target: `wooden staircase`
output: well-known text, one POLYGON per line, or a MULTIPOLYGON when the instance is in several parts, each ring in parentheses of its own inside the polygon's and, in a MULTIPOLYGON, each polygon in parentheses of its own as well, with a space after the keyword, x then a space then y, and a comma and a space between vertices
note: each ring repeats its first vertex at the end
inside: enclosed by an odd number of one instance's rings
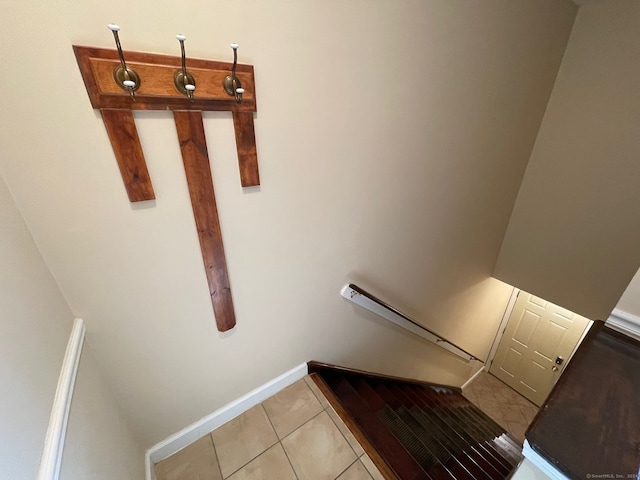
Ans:
POLYGON ((386 479, 411 480, 449 480, 454 479, 485 480, 502 480, 509 477, 522 458, 520 445, 509 436, 506 431, 466 399, 459 388, 443 386, 363 372, 315 362, 308 362, 311 376, 338 414, 349 427, 386 479))

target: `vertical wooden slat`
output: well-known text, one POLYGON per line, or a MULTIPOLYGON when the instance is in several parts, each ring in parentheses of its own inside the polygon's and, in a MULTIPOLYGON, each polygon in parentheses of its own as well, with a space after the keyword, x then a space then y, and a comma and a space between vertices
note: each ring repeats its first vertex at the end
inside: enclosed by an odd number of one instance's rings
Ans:
POLYGON ((201 111, 174 111, 174 116, 196 225, 214 313, 219 331, 224 332, 234 327, 236 323, 228 274, 216 203, 215 195, 207 149, 202 115, 201 111))
POLYGON ((236 111, 232 111, 235 131, 237 151, 240 171, 241 183, 242 187, 256 186, 260 184, 255 136, 253 116, 253 112, 236 111))
POLYGON ((130 202, 136 202, 155 199, 155 195, 136 128, 132 112, 124 109, 100 109, 103 119, 127 192, 130 202))

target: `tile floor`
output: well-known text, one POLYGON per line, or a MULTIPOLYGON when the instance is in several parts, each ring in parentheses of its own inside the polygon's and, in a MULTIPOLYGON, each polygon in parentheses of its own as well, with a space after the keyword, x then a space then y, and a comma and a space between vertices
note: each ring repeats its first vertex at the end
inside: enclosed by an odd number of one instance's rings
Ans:
POLYGON ((266 480, 379 480, 383 478, 351 433, 328 403, 311 378, 307 376, 182 450, 155 465, 156 480, 243 480, 247 479, 266 480))
POLYGON ((497 378, 487 372, 483 372, 463 391, 463 395, 504 428, 520 443, 524 443, 524 435, 526 430, 539 410, 537 406, 512 389, 497 378))

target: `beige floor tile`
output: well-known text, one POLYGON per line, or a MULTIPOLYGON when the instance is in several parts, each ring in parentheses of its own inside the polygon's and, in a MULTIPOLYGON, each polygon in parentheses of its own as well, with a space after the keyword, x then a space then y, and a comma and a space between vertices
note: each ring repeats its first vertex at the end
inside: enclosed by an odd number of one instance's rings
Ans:
POLYGON ((492 375, 483 372, 465 391, 465 395, 485 413, 504 428, 517 440, 521 442, 524 440, 524 433, 539 410, 537 406, 492 375), (469 389, 473 394, 468 394, 469 389))
POLYGON ((326 412, 322 413, 296 430, 291 434, 282 440, 283 446, 292 464, 297 475, 300 480, 333 480, 351 464, 356 458, 355 454, 341 433, 326 412))
POLYGON ((479 401, 486 400, 491 401, 495 401, 496 399, 495 393, 496 389, 488 386, 484 386, 482 387, 478 387, 474 389, 474 393, 479 401))
POLYGON ((383 476, 378 469, 374 464, 370 458, 365 454, 360 459, 367 470, 370 474, 373 480, 385 480, 383 476))
POLYGON ((505 385, 503 382, 493 375, 485 372, 482 376, 482 380, 484 381, 484 384, 494 387, 500 387, 505 385))
POLYGON ((537 410, 538 408, 535 404, 524 397, 520 395, 518 395, 516 400, 519 405, 525 408, 533 408, 537 410))
POLYGON ((315 395, 304 380, 299 381, 281 391, 263 402, 264 407, 280 439, 286 436, 307 421, 322 411, 323 408, 315 395))
POLYGON ((228 480, 296 480, 296 476, 292 468, 280 443, 278 443, 272 447, 245 466, 229 477, 228 480))
POLYGON ((537 414, 539 410, 537 407, 521 407, 521 409, 527 423, 530 424, 533 420, 537 414))
POLYGON ((507 427, 509 432, 516 440, 522 444, 525 438, 525 433, 529 425, 515 422, 509 422, 507 427))
POLYGON ((208 435, 193 443, 187 447, 155 465, 154 469, 157 480, 221 480, 222 478, 211 437, 208 435))
POLYGON ((509 389, 503 388, 494 390, 494 398, 499 401, 503 402, 510 405, 518 405, 517 396, 516 398, 516 393, 509 389))
POLYGON ((500 403, 495 400, 489 400, 480 398, 478 402, 481 409, 486 413, 492 412, 498 415, 500 414, 502 406, 500 403))
POLYGON ((479 406, 483 412, 487 415, 497 423, 504 428, 506 428, 506 421, 502 415, 502 410, 501 405, 494 401, 482 401, 481 399, 479 406))
POLYGON ((311 389, 319 401, 323 408, 330 407, 330 404, 324 395, 320 390, 312 378, 308 374, 304 379, 307 384, 311 389))
POLYGON ((501 415, 506 421, 510 423, 514 422, 521 423, 525 423, 525 418, 522 412, 520 407, 516 405, 502 405, 501 410, 501 415))
POLYGON ((261 403, 217 429, 211 433, 215 446, 222 473, 225 478, 259 455, 278 441, 277 437, 261 403))
POLYGON ((473 403, 477 403, 477 397, 475 391, 470 388, 468 388, 463 391, 463 396, 473 403))
POLYGON ((342 474, 336 480, 371 480, 372 477, 362 463, 358 460, 352 465, 342 474))
POLYGON ((326 410, 329 415, 354 451, 358 457, 364 454, 364 450, 349 429, 340 418, 334 410, 334 409, 330 407, 326 410))

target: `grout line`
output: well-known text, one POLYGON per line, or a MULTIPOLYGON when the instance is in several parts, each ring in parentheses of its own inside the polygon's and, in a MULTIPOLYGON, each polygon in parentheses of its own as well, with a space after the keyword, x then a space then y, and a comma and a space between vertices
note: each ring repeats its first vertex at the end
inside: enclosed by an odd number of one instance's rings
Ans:
MULTIPOLYGON (((297 473, 286 450, 283 445, 281 439, 280 441, 280 438, 278 442, 281 446, 282 450, 283 450, 296 479, 297 480, 299 480, 297 473)), ((268 420, 277 436, 279 438, 279 436, 268 413, 264 407, 263 405, 263 409, 264 409, 267 416, 268 420)))
MULTIPOLYGON (((530 425, 531 421, 527 421, 527 416, 524 410, 526 407, 522 405, 517 400, 524 399, 527 403, 532 405, 537 408, 534 404, 521 394, 499 379, 488 373, 488 375, 494 378, 489 381, 496 384, 494 388, 496 388, 506 393, 508 397, 493 395, 489 398, 475 394, 476 401, 467 398, 503 428, 520 443, 519 436, 517 436, 510 425, 514 423, 523 423, 521 422, 514 422, 508 421, 500 415, 499 418, 487 413, 479 404, 480 399, 494 402, 501 406, 515 406, 522 416, 527 427, 530 425)), ((471 385, 471 389, 473 392, 473 386, 471 385)))
POLYGON ((337 475, 334 480, 339 480, 339 477, 342 475, 357 462, 359 461, 359 458, 355 458, 357 459, 355 460, 349 464, 346 468, 337 475))
MULTIPOLYGON (((334 413, 340 422, 342 422, 344 426, 350 433, 354 438, 355 441, 359 444, 359 443, 353 434, 340 418, 335 410, 323 394, 323 397, 327 404, 327 406, 322 409, 326 411, 329 417, 336 426, 338 430, 345 440, 358 459, 360 458, 351 444, 342 431, 342 429, 338 426, 336 422, 330 414, 328 410, 331 409, 334 413)), ((322 406, 322 402, 318 396, 311 387, 307 383, 307 385, 322 406)), ((309 380, 312 382, 314 380, 309 380)), ((322 393, 320 390, 320 394, 322 393)))
POLYGON ((279 440, 280 441, 289 436, 299 428, 314 418, 321 413, 327 409, 321 405, 323 404, 318 400, 316 395, 303 378, 301 381, 303 381, 305 385, 311 392, 318 402, 318 403, 321 408, 321 410, 315 415, 296 427, 296 428, 281 438, 278 432, 275 428, 268 413, 263 404, 263 407, 271 425, 279 440))
POLYGON ((280 442, 281 447, 288 461, 291 468, 294 473, 294 475, 296 478, 296 480, 299 480, 298 474, 297 473, 289 456, 283 444, 280 442))
MULTIPOLYGON (((327 411, 330 406, 326 407, 321 411, 306 421, 301 424, 295 429, 290 433, 284 437, 280 442, 298 430, 303 426, 319 416, 323 413, 327 413, 327 415, 345 441, 356 457, 354 461, 344 470, 336 477, 336 479, 355 463, 360 460, 361 457, 359 457, 345 436, 332 418, 327 411)), ((290 463, 296 477, 298 479, 297 473, 295 470, 286 450, 282 444, 286 456, 290 463)))
MULTIPOLYGON (((367 473, 369 477, 369 480, 373 480, 373 475, 371 471, 367 468, 361 460, 359 460, 361 463, 363 467, 367 473)), ((375 465, 374 463, 374 466, 376 469, 375 465)), ((382 475, 381 472, 380 475, 382 475)))
MULTIPOLYGON (((355 463, 359 461, 365 454, 359 456, 355 451, 327 410, 331 407, 330 403, 325 408, 313 389, 303 380, 308 388, 319 403, 321 407, 320 411, 299 425, 291 432, 280 438, 267 411, 262 402, 260 403, 272 429, 276 435, 277 441, 249 460, 226 477, 222 475, 220 460, 217 453, 213 439, 212 432, 209 434, 213 445, 221 477, 226 480, 242 469, 272 448, 279 443, 297 480, 300 479, 287 452, 282 441, 291 435, 305 425, 315 419, 323 413, 326 413, 343 438, 345 440, 356 457, 352 463, 336 477, 336 479, 355 463)), ((370 474, 367 469, 367 473, 370 474)))
POLYGON ((541 407, 538 407, 532 402, 523 395, 515 390, 515 389, 504 382, 489 372, 488 375, 489 375, 496 380, 503 386, 507 388, 509 391, 514 393, 519 397, 523 398, 524 399, 528 402, 535 407, 539 409, 541 407))
POLYGON ((249 464, 263 455, 272 448, 281 442, 277 442, 267 448, 258 455, 253 458, 246 463, 242 466, 233 472, 227 477, 226 476, 227 479, 234 475, 236 473, 244 468, 249 464))
POLYGON ((367 457, 369 461, 381 476, 384 477, 384 476, 373 462, 369 456, 365 452, 359 459, 368 475, 370 480, 374 480, 374 475, 372 472, 362 460, 363 457, 367 456, 367 457))
POLYGON ((211 433, 208 434, 211 440, 213 446, 214 452, 216 459, 221 480, 222 479, 224 479, 221 469, 220 460, 218 456, 217 451, 213 437, 211 433))
POLYGON ((280 441, 282 441, 291 435, 305 425, 323 413, 327 413, 323 410, 322 410, 301 424, 291 432, 281 439, 280 441))
MULTIPOLYGON (((314 382, 308 375, 303 378, 303 379, 308 388, 309 388, 320 404, 322 408, 326 410, 327 407, 323 406, 321 399, 317 395, 314 390, 306 380, 306 378, 307 378, 311 379, 308 381, 313 382, 314 382)), ((323 396, 325 403, 329 403, 328 402, 324 396, 323 396)))
POLYGON ((223 477, 223 479, 228 479, 240 470, 247 466, 247 465, 261 456, 280 442, 276 440, 276 442, 272 444, 260 453, 252 458, 240 467, 234 471, 230 473, 227 477, 223 477))
POLYGON ((230 477, 256 459, 278 443, 279 443, 277 432, 275 430, 267 412, 262 403, 258 404, 262 407, 265 414, 272 428, 277 440, 272 444, 271 444, 258 454, 253 457, 244 464, 234 471, 232 472, 226 477, 223 476, 223 480, 230 477))
MULTIPOLYGON (((327 412, 328 415, 336 427, 355 455, 357 460, 360 458, 346 436, 331 415, 327 412)), ((354 438, 357 443, 359 443, 353 434, 340 418, 334 410, 334 412, 339 421, 342 422, 343 426, 347 429, 354 438)))

